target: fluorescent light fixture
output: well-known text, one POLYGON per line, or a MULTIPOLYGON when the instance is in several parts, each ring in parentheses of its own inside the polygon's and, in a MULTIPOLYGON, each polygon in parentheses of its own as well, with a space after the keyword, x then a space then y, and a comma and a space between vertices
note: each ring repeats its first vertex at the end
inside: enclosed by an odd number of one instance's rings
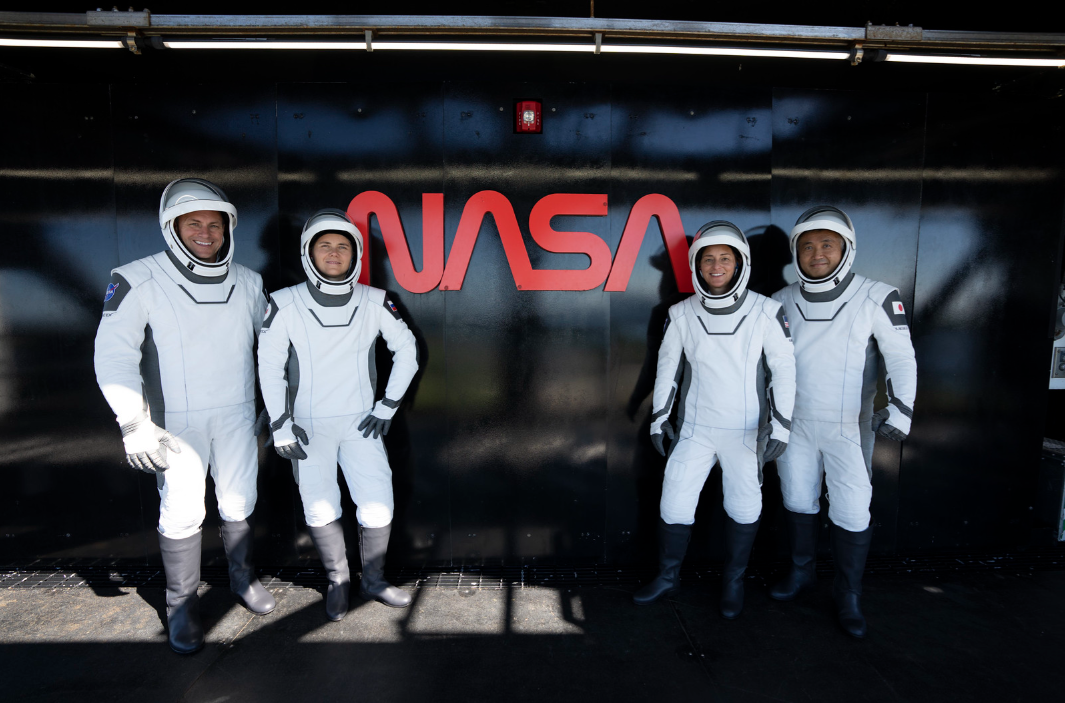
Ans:
POLYGON ((900 54, 888 53, 884 60, 887 61, 911 63, 995 66, 1055 67, 1060 68, 1065 67, 1065 58, 1042 59, 1032 58, 1018 58, 962 56, 930 55, 900 54))
POLYGON ((366 41, 346 42, 340 42, 322 41, 318 42, 304 41, 280 41, 258 40, 224 41, 202 41, 168 40, 162 43, 168 49, 229 49, 314 50, 366 50, 366 41))
POLYGON ((11 47, 70 48, 106 48, 125 49, 125 45, 120 40, 78 40, 56 39, 20 39, 5 37, 0 37, 0 46, 11 47))
POLYGON ((485 43, 463 42, 398 42, 374 41, 372 45, 374 51, 381 50, 453 50, 462 51, 549 52, 595 53, 595 46, 591 44, 542 44, 520 43, 485 43))
POLYGON ((602 53, 663 54, 720 56, 735 56, 781 58, 850 60, 850 52, 842 51, 785 50, 781 49, 679 46, 631 45, 604 45, 600 48, 602 53))

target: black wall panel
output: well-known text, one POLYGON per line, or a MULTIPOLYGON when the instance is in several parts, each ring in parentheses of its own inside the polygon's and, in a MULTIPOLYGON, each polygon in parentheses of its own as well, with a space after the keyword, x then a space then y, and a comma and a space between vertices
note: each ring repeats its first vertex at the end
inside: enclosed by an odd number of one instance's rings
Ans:
MULTIPOLYGON (((898 286, 910 313, 920 369, 913 436, 903 447, 882 441, 873 459, 877 551, 1025 545, 1045 406, 1046 337, 1062 213, 1060 114, 1053 101, 1007 102, 974 93, 963 98, 918 92, 681 87, 644 83, 473 81, 235 84, 223 87, 153 82, 105 85, 2 86, 5 102, 26 107, 0 115, 0 228, 7 249, 0 273, 0 464, 7 488, 0 496, 0 560, 52 557, 155 557, 156 493, 152 479, 124 467, 118 432, 92 376, 92 343, 109 268, 163 248, 156 217, 160 191, 170 179, 194 174, 219 182, 239 208, 236 260, 261 272, 270 291, 302 280, 297 241, 305 218, 320 207, 352 208, 368 226, 370 283, 388 290, 417 336, 422 367, 387 440, 396 491, 393 564, 559 561, 629 563, 651 558, 664 463, 647 441, 651 389, 665 311, 691 288, 688 271, 676 278, 666 242, 683 254, 689 237, 708 219, 731 219, 749 232, 754 253, 752 288, 767 295, 794 278, 785 234, 803 209, 826 201, 848 209, 859 231, 857 272, 898 286), (529 98, 544 104, 543 135, 514 134, 514 101, 529 98)), ((290 467, 265 448, 260 455, 259 562, 282 565, 312 556, 290 467)), ((692 557, 717 557, 722 517, 719 474, 703 490, 692 557)), ((772 468, 766 474, 760 555, 779 549, 779 486, 772 468)), ((208 559, 221 556, 217 533, 206 528, 208 559)), ((381 344, 377 366, 387 371, 388 355, 381 344)), ((209 496, 208 528, 218 522, 209 496)), ((354 509, 345 493, 349 529, 354 509)))

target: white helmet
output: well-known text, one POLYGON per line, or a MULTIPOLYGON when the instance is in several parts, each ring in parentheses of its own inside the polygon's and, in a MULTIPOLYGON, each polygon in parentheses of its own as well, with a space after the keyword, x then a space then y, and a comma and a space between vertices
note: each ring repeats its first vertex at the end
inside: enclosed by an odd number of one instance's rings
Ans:
POLYGON ((343 295, 352 291, 361 271, 361 260, 364 247, 362 234, 344 211, 332 207, 318 211, 307 220, 304 226, 300 242, 300 249, 303 266, 309 282, 318 290, 331 295, 343 295), (311 244, 317 236, 327 232, 338 232, 347 236, 352 240, 354 247, 352 265, 344 279, 339 281, 330 280, 322 275, 314 265, 311 255, 311 244))
POLYGON ((807 210, 798 219, 790 234, 790 244, 791 252, 796 263, 796 272, 803 290, 813 293, 827 292, 835 288, 845 279, 853 264, 856 252, 856 237, 853 224, 849 216, 840 209, 830 206, 817 206, 807 210), (806 232, 821 229, 829 230, 838 234, 844 239, 844 251, 840 262, 836 269, 827 276, 819 279, 812 279, 805 274, 798 262, 797 243, 800 236, 806 232))
POLYGON ((160 201, 159 222, 164 238, 172 252, 188 270, 198 275, 208 277, 224 277, 228 272, 234 250, 233 232, 237 225, 237 212, 221 188, 205 180, 196 178, 186 178, 173 181, 165 188, 160 201), (193 256, 181 241, 175 225, 178 216, 202 210, 215 211, 228 214, 228 222, 222 246, 214 263, 205 262, 193 256))
POLYGON ((745 235, 737 226, 727 221, 717 220, 703 225, 696 235, 689 250, 689 265, 692 271, 693 288, 701 296, 703 305, 709 308, 725 308, 738 302, 746 289, 750 274, 750 249, 745 235), (733 286, 723 295, 715 295, 711 293, 707 283, 700 276, 698 263, 700 252, 704 247, 719 244, 732 247, 738 254, 737 268, 733 278, 733 286))

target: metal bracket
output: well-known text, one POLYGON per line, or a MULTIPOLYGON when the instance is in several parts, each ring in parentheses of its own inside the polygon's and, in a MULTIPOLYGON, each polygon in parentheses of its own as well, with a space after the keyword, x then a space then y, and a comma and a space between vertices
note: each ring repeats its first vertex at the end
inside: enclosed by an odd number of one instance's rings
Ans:
POLYGON ((366 29, 364 35, 365 37, 366 49, 369 53, 373 51, 372 45, 373 31, 368 29, 366 29))
POLYGON ((595 49, 594 54, 600 54, 601 50, 603 34, 602 32, 595 32, 595 49))
POLYGON ((861 43, 856 43, 850 53, 850 63, 855 66, 862 62, 864 55, 864 50, 861 43))
POLYGON ((131 53, 138 55, 142 54, 139 44, 141 38, 136 30, 129 30, 123 40, 124 43, 131 53))

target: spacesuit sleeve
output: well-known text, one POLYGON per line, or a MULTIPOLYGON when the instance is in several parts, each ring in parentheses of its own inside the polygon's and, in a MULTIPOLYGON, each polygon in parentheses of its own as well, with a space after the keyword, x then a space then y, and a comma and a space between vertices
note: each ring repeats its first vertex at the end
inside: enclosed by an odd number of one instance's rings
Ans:
POLYGON ((415 337, 401 317, 395 306, 386 295, 380 315, 381 334, 393 356, 393 365, 385 391, 385 396, 381 403, 396 408, 406 392, 418 369, 417 344, 415 337))
POLYGON ((681 377, 681 361, 683 354, 682 324, 674 320, 672 310, 667 318, 662 342, 659 350, 657 370, 652 399, 652 415, 650 429, 652 435, 661 434, 661 426, 668 418, 679 389, 681 377))
POLYGON ((120 426, 128 423, 145 413, 146 403, 140 369, 141 349, 145 336, 145 329, 148 324, 148 315, 137 289, 132 287, 125 277, 116 271, 112 275, 106 294, 103 314, 95 339, 94 364, 98 384, 106 400, 114 412, 120 426))
POLYGON ((255 334, 259 335, 266 316, 270 307, 270 300, 265 288, 261 281, 261 277, 257 277, 258 289, 257 295, 253 296, 253 302, 252 317, 255 334))
POLYGON ((792 414, 796 389, 796 377, 794 351, 789 324, 783 306, 776 302, 770 302, 765 307, 765 313, 771 319, 767 325, 763 342, 763 351, 767 368, 766 381, 766 389, 772 427, 771 438, 785 442, 789 440, 792 414))
POLYGON ((278 314, 279 310, 276 301, 270 300, 267 304, 267 311, 261 325, 257 348, 258 371, 260 386, 266 408, 272 423, 282 421, 287 412, 286 395, 288 386, 286 378, 286 366, 289 354, 290 338, 283 317, 278 314))
POLYGON ((886 372, 886 384, 889 401, 888 408, 889 414, 888 423, 906 434, 910 432, 916 391, 917 367, 905 311, 898 290, 892 288, 879 304, 879 309, 874 314, 873 333, 884 361, 886 372))

